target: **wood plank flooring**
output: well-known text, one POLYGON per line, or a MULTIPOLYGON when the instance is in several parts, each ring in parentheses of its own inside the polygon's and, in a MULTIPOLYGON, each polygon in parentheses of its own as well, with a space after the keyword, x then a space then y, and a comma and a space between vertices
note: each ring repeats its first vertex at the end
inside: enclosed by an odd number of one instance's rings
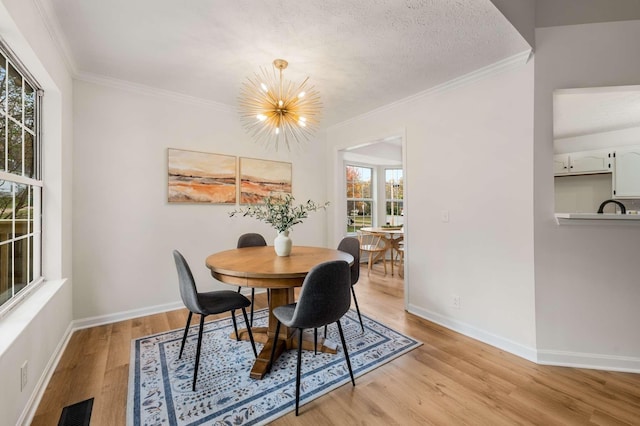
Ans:
MULTIPOLYGON (((381 266, 376 265, 369 279, 365 267, 355 288, 362 312, 423 342, 421 347, 357 379, 355 388, 347 384, 301 407, 301 416, 291 413, 275 421, 274 425, 512 425, 640 425, 640 374, 634 374, 537 365, 407 313, 403 309, 403 282, 399 277, 383 276, 381 266)), ((63 407, 91 397, 95 397, 91 426, 125 424, 129 361, 131 339, 150 334, 183 327, 187 316, 186 310, 178 310, 78 331, 73 334, 48 386, 34 418, 33 425, 57 425, 63 407)), ((256 308, 266 307, 266 295, 257 295, 256 308)))

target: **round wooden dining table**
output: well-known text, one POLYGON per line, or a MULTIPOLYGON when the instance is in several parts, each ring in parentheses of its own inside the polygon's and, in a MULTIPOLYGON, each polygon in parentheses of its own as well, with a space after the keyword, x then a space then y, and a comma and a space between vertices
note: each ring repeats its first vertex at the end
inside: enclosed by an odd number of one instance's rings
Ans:
MULTIPOLYGON (((225 283, 240 286, 270 289, 268 327, 252 327, 255 340, 265 344, 251 370, 250 377, 261 380, 269 370, 270 357, 273 345, 276 344, 276 360, 285 349, 297 348, 297 340, 294 336, 294 330, 281 326, 279 336, 275 336, 277 320, 272 313, 273 308, 295 302, 294 289, 301 286, 309 270, 317 264, 340 259, 353 264, 354 258, 348 253, 333 249, 317 247, 294 246, 289 256, 277 256, 273 246, 262 246, 227 250, 210 255, 206 259, 206 265, 215 279, 225 283)), ((319 338, 317 351, 336 353, 335 343, 319 338)), ((303 349, 314 350, 313 339, 304 338, 303 349)), ((246 329, 239 331, 240 339, 248 340, 248 333, 246 329)))
MULTIPOLYGON (((400 250, 400 244, 404 238, 404 231, 403 227, 396 228, 374 227, 364 227, 360 229, 360 231, 381 236, 385 244, 385 251, 378 254, 374 260, 374 264, 381 256, 386 256, 386 251, 390 252, 391 258, 391 275, 394 275, 394 250, 397 254, 400 250)), ((399 273, 402 277, 402 273, 400 270, 399 273)))

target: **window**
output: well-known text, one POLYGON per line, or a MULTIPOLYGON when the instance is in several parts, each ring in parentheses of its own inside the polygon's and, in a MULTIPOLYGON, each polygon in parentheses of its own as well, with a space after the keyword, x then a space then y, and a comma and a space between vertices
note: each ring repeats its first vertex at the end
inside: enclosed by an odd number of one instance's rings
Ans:
POLYGON ((348 165, 346 167, 346 185, 347 207, 347 233, 353 233, 363 227, 372 226, 373 200, 372 188, 373 184, 373 171, 371 168, 348 165))
POLYGON ((39 122, 39 89, 7 48, 0 44, 0 311, 19 295, 29 285, 40 279, 41 271, 40 262, 41 232, 41 200, 42 182, 40 177, 39 122))
POLYGON ((403 196, 404 192, 403 187, 403 169, 385 169, 385 191, 386 213, 386 224, 399 226, 403 224, 403 207, 403 196))

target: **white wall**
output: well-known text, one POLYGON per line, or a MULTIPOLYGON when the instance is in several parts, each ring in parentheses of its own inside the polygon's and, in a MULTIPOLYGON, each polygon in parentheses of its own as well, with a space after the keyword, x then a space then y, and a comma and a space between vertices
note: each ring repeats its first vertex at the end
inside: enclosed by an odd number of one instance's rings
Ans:
POLYGON ((519 32, 529 45, 535 48, 535 31, 536 9, 536 0, 490 0, 519 32))
POLYGON ((550 27, 562 25, 570 25, 612 21, 631 20, 640 18, 640 3, 636 0, 536 0, 535 11, 535 15, 536 27, 550 27))
MULTIPOLYGON (((535 89, 535 141, 533 145, 533 62, 456 88, 415 97, 329 129, 325 151, 323 134, 302 155, 271 152, 249 142, 233 112, 210 105, 86 82, 73 83, 33 1, 0 0, 0 32, 43 85, 46 92, 44 132, 45 216, 44 223, 45 274, 51 279, 71 278, 73 242, 73 302, 75 318, 112 318, 127 311, 138 311, 179 301, 170 250, 178 247, 189 259, 202 288, 216 287, 203 264, 206 254, 235 245, 237 235, 250 229, 271 235, 268 226, 253 221, 228 219, 226 206, 174 205, 166 204, 166 149, 170 147, 294 162, 293 192, 300 199, 331 200, 327 229, 322 212, 296 228, 292 235, 296 244, 337 244, 341 227, 333 226, 343 214, 335 210, 339 187, 328 184, 337 171, 337 150, 394 135, 405 137, 408 284, 409 310, 529 358, 537 345, 542 361, 639 370, 640 342, 637 336, 640 263, 638 230, 622 226, 558 227, 553 219, 552 126, 552 90, 559 88, 639 84, 640 62, 635 41, 640 38, 640 21, 547 28, 536 30, 535 89), (461 310, 450 307, 452 293, 461 296, 461 310), (450 210, 450 223, 440 222, 441 210, 450 210), (535 229, 535 306, 533 246, 535 229), (75 93, 72 130, 72 88, 75 93), (322 160, 328 153, 327 172, 322 160)), ((21 325, 14 340, 0 352, 1 412, 8 425, 23 419, 51 366, 71 319, 71 279, 45 286, 21 308, 39 304, 32 312, 17 309, 12 315, 21 325), (29 384, 24 391, 17 390, 19 366, 29 359, 29 384)))
MULTIPOLYGON (((321 202, 326 200, 326 176, 322 166, 323 144, 317 140, 308 144, 302 153, 289 153, 285 148, 276 153, 252 142, 239 125, 238 114, 229 108, 182 98, 156 95, 147 91, 76 80, 74 88, 74 125, 75 133, 74 166, 74 316, 79 319, 98 317, 108 320, 124 312, 133 310, 140 314, 180 300, 172 249, 179 249, 185 256, 202 291, 216 286, 204 263, 206 256, 215 252, 235 247, 238 236, 244 232, 261 232, 271 245, 276 232, 263 223, 247 218, 229 218, 227 213, 235 207, 228 205, 167 204, 167 148, 173 148, 293 162, 293 193, 299 203, 311 199, 321 202)), ((320 211, 294 228, 291 235, 295 245, 325 245, 326 212, 320 211)), ((217 287, 229 289, 227 285, 217 283, 217 287)))
POLYGON ((555 154, 604 149, 615 147, 634 145, 640 144, 640 127, 634 127, 632 128, 624 129, 607 132, 571 137, 555 139, 554 144, 554 152, 555 154))
MULTIPOLYGON (((605 200, 612 198, 612 173, 604 174, 579 175, 575 176, 559 176, 554 178, 555 198, 555 212, 562 213, 593 213, 597 212, 601 203, 605 200)), ((615 212, 616 205, 608 206, 607 212, 615 212)))
MULTIPOLYGON (((535 346, 532 171, 533 119, 533 63, 527 63, 494 73, 482 79, 457 87, 411 98, 333 127, 327 131, 329 175, 338 176, 337 150, 396 134, 406 137, 405 170, 405 233, 409 311, 532 359, 535 346), (461 309, 453 309, 450 298, 455 294, 461 297, 461 309), (441 210, 450 211, 450 223, 441 222, 441 210)), ((342 189, 336 183, 331 189, 330 199, 337 200, 342 189)), ((330 216, 329 231, 340 218, 330 216)), ((334 232, 329 238, 336 240, 341 236, 334 232)))
POLYGON ((43 103, 43 176, 45 184, 43 194, 43 273, 48 281, 34 291, 32 295, 9 314, 0 320, 0 382, 3 386, 0 401, 1 424, 16 424, 27 419, 38 398, 68 332, 72 317, 71 306, 72 295, 71 282, 71 218, 72 84, 70 75, 41 18, 35 2, 20 0, 1 0, 0 5, 0 34, 41 85, 45 92, 43 103), (28 360, 28 383, 24 390, 20 390, 20 366, 28 360))
POLYGON ((604 226, 558 226, 553 218, 554 206, 552 119, 552 92, 556 89, 640 84, 640 57, 636 43, 640 38, 640 21, 578 25, 536 29, 535 90, 535 252, 537 339, 541 361, 579 365, 640 370, 640 340, 638 336, 640 288, 637 281, 640 274, 640 229, 626 225, 604 226))

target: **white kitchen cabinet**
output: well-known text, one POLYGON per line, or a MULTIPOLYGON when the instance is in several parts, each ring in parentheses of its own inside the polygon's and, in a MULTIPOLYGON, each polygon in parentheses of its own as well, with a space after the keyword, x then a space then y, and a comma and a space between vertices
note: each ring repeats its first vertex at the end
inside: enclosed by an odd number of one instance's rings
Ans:
POLYGON ((616 148, 614 154, 615 165, 613 177, 613 190, 614 198, 640 198, 640 146, 630 146, 626 147, 616 148))
POLYGON ((610 151, 587 151, 585 152, 579 152, 570 154, 570 173, 594 173, 611 172, 613 164, 610 151))
POLYGON ((596 173, 607 173, 612 171, 613 161, 611 151, 607 150, 599 150, 595 151, 589 151, 575 152, 567 154, 558 154, 554 156, 554 173, 556 176, 561 175, 589 174, 596 173))
POLYGON ((558 175, 569 174, 569 154, 558 154, 554 156, 554 174, 558 175))

